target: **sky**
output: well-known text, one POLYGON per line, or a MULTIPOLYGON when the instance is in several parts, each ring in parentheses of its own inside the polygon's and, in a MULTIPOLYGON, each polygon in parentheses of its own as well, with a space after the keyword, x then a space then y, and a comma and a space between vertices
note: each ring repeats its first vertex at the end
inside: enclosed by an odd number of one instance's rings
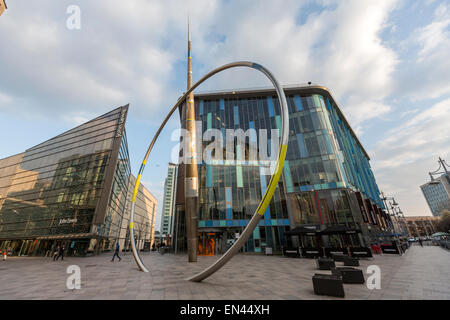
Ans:
MULTIPOLYGON (((146 1, 142 0, 48 1, 10 0, 6 11, 0 18, 0 148, 0 158, 18 153, 119 106, 130 104, 126 126, 132 170, 136 174, 150 142, 161 121, 186 88, 187 50, 187 16, 190 16, 194 81, 214 68, 226 63, 241 60, 254 61, 267 67, 283 85, 304 84, 309 81, 328 87, 371 158, 370 162, 380 189, 387 195, 395 198, 406 216, 431 215, 419 186, 429 180, 428 172, 438 169, 438 156, 450 161, 450 1, 364 0, 335 1, 331 0, 246 0, 146 1), (68 28, 73 12, 67 9, 74 4, 80 9, 79 29, 68 28)), ((179 127, 179 119, 176 113, 162 132, 144 172, 143 183, 159 200, 158 213, 161 213, 164 181, 172 150, 178 142, 171 139, 172 132, 179 127)), ((199 87, 199 91, 270 86, 268 80, 253 70, 233 69, 223 72, 199 87)), ((159 215, 156 224, 159 229, 159 215)))

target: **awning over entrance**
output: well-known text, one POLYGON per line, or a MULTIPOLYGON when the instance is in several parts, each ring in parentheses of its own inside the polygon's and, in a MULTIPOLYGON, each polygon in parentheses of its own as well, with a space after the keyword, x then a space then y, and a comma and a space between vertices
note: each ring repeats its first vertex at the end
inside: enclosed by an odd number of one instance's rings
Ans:
POLYGON ((352 234, 361 233, 361 230, 359 229, 353 228, 343 225, 330 225, 325 229, 320 232, 320 233, 324 235, 335 234, 352 234))
POLYGON ((323 229, 322 230, 318 227, 310 226, 298 226, 284 234, 289 236, 296 235, 306 235, 310 236, 319 235, 342 234, 352 234, 361 233, 360 229, 350 227, 343 225, 330 225, 323 229))
POLYGON ((71 234, 59 235, 55 235, 39 236, 35 238, 38 240, 60 240, 67 239, 86 238, 104 238, 106 237, 102 237, 94 233, 82 233, 78 234, 71 234))
POLYGON ((320 234, 320 231, 313 227, 309 227, 299 226, 300 227, 295 227, 295 228, 289 231, 285 232, 285 235, 307 235, 312 236, 320 234))

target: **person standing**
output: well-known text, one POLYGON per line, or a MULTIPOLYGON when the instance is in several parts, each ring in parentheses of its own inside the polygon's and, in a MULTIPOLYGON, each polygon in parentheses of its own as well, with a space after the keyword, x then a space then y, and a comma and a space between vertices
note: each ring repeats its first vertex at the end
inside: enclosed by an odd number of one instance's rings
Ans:
POLYGON ((113 262, 115 257, 117 256, 119 258, 119 262, 121 261, 121 257, 119 255, 120 247, 119 242, 117 242, 114 254, 112 259, 111 262, 113 262))
POLYGON ((60 259, 58 258, 61 257, 61 261, 63 261, 64 256, 64 252, 65 248, 63 244, 62 246, 59 247, 58 255, 57 255, 55 260, 56 260, 60 259))
POLYGON ((423 242, 421 237, 419 237, 419 243, 422 248, 423 246, 423 242))
POLYGON ((5 250, 7 249, 3 250, 2 254, 3 256, 3 261, 6 261, 7 254, 7 250, 5 250))

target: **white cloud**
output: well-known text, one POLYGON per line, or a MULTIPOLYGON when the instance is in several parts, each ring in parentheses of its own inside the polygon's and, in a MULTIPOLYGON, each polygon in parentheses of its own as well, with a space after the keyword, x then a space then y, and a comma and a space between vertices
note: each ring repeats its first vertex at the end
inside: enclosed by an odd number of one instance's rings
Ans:
POLYGON ((410 215, 420 215, 429 214, 425 201, 419 187, 429 179, 427 172, 435 170, 439 155, 447 160, 450 156, 450 150, 448 146, 450 139, 450 98, 437 103, 430 108, 424 110, 414 116, 408 121, 387 132, 384 138, 379 141, 371 152, 372 156, 372 166, 376 174, 378 184, 390 192, 395 192, 395 196, 399 198, 404 205, 404 211, 410 215))
POLYGON ((450 61, 449 57, 450 47, 450 6, 442 3, 435 10, 433 19, 429 24, 415 29, 402 45, 405 50, 412 50, 416 46, 420 47, 416 57, 406 60, 407 66, 398 74, 397 87, 397 91, 401 92, 413 100, 423 100, 440 98, 450 93, 450 61))
MULTIPOLYGON (((223 37, 225 41, 212 44, 204 41, 194 43, 195 52, 199 48, 200 60, 206 64, 208 70, 221 64, 235 60, 250 60, 259 62, 269 68, 283 84, 304 83, 310 80, 330 88, 343 108, 346 115, 354 125, 388 112, 391 108, 382 101, 391 92, 392 82, 392 73, 397 62, 396 54, 381 42, 380 33, 386 25, 389 13, 395 6, 396 1, 350 1, 344 2, 326 1, 322 12, 309 15, 305 23, 299 26, 297 19, 298 13, 302 11, 307 1, 283 1, 282 5, 275 0, 260 6, 252 6, 253 2, 247 2, 236 12, 234 2, 222 3, 220 10, 215 11, 215 19, 221 30, 214 30, 223 37)), ((255 72, 238 72, 233 70, 219 77, 219 81, 214 82, 208 88, 219 86, 228 88, 257 86, 269 83, 262 77, 255 77, 255 72)))

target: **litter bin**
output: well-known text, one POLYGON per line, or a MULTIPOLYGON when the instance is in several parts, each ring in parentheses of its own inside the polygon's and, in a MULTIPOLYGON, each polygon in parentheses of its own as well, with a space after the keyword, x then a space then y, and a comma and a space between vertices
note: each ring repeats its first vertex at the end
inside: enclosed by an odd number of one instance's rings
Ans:
POLYGON ((265 254, 268 255, 272 255, 273 254, 272 247, 266 247, 265 250, 265 254))

